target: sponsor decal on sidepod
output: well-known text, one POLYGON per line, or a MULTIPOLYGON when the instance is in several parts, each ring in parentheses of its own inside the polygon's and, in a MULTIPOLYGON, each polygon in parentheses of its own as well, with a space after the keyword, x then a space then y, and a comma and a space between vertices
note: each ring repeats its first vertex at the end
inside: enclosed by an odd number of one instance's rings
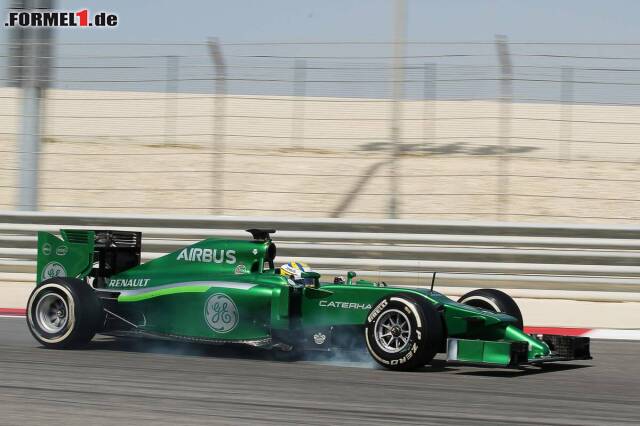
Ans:
POLYGON ((371 309, 371 304, 358 303, 352 302, 336 301, 332 301, 322 300, 318 303, 320 307, 336 308, 343 309, 371 309))
POLYGON ((111 279, 108 283, 108 287, 146 287, 150 279, 111 279))
POLYGON ((204 315, 207 325, 214 331, 218 333, 226 333, 234 329, 238 323, 239 319, 238 310, 233 300, 225 294, 221 293, 217 293, 210 296, 205 303, 204 310, 204 315))

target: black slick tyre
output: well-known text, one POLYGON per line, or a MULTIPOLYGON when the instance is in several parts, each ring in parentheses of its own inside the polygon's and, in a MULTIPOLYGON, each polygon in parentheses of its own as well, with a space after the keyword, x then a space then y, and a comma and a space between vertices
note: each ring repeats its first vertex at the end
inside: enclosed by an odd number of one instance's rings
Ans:
POLYGON ((77 347, 87 344, 93 337, 100 326, 103 317, 101 303, 94 291, 89 285, 78 279, 66 278, 52 278, 41 283, 35 288, 28 299, 27 308, 27 325, 34 338, 45 347, 59 349, 77 347))
POLYGON ((376 303, 369 312, 365 324, 365 337, 367 349, 374 360, 383 367, 393 370, 410 370, 419 368, 430 362, 443 345, 443 326, 441 317, 433 305, 417 296, 405 294, 398 294, 388 296, 376 303))
POLYGON ((504 313, 514 317, 517 321, 515 325, 518 329, 523 329, 523 318, 520 309, 516 303, 508 294, 496 289, 478 289, 467 293, 460 298, 457 302, 467 305, 499 313, 504 313))

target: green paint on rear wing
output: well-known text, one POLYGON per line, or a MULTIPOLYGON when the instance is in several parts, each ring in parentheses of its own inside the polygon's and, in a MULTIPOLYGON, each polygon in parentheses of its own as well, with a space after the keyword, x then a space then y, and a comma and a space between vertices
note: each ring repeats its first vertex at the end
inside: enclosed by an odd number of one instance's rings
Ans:
POLYGON ((36 283, 38 284, 44 280, 59 277, 83 278, 89 274, 92 268, 94 247, 94 231, 87 231, 60 230, 62 239, 48 232, 38 232, 37 271, 36 283))

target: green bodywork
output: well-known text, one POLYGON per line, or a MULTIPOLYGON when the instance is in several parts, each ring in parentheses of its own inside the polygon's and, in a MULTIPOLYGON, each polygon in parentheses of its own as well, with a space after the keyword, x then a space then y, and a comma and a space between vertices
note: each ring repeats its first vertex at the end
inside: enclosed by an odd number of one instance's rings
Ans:
MULTIPOLYGON (((363 326, 370 309, 386 295, 405 293, 425 299, 441 310, 447 338, 458 340, 457 360, 505 365, 510 363, 509 350, 511 342, 527 342, 529 360, 543 359, 551 354, 546 344, 516 328, 513 317, 457 303, 437 292, 422 288, 391 287, 368 281, 350 279, 344 284, 318 282, 316 286, 295 289, 269 265, 270 249, 276 250, 270 241, 207 239, 108 277, 99 292, 112 295, 117 301, 118 314, 134 322, 141 331, 170 337, 227 342, 256 342, 269 340, 274 334, 285 332, 293 327, 293 314, 296 319, 296 326, 312 334, 317 330, 326 330, 342 326, 363 326), (299 310, 292 309, 291 300, 299 300, 299 310)), ((66 276, 84 279, 91 274, 94 252, 94 233, 90 231, 61 230, 62 239, 45 232, 38 233, 38 282, 56 276, 66 276)))
POLYGON ((91 271, 94 246, 94 232, 88 231, 61 230, 61 239, 52 234, 45 232, 38 232, 37 272, 36 283, 59 276, 80 277, 86 277, 91 271))

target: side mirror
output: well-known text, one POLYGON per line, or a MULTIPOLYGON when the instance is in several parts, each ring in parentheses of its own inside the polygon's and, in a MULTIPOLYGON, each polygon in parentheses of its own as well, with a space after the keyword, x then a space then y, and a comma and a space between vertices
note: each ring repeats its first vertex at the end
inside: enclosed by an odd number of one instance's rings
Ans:
POLYGON ((318 288, 319 286, 319 279, 321 275, 317 272, 302 272, 301 277, 304 279, 313 279, 313 287, 318 288))
POLYGON ((352 283, 353 278, 357 276, 356 272, 352 271, 349 271, 347 274, 347 285, 351 285, 352 283))

